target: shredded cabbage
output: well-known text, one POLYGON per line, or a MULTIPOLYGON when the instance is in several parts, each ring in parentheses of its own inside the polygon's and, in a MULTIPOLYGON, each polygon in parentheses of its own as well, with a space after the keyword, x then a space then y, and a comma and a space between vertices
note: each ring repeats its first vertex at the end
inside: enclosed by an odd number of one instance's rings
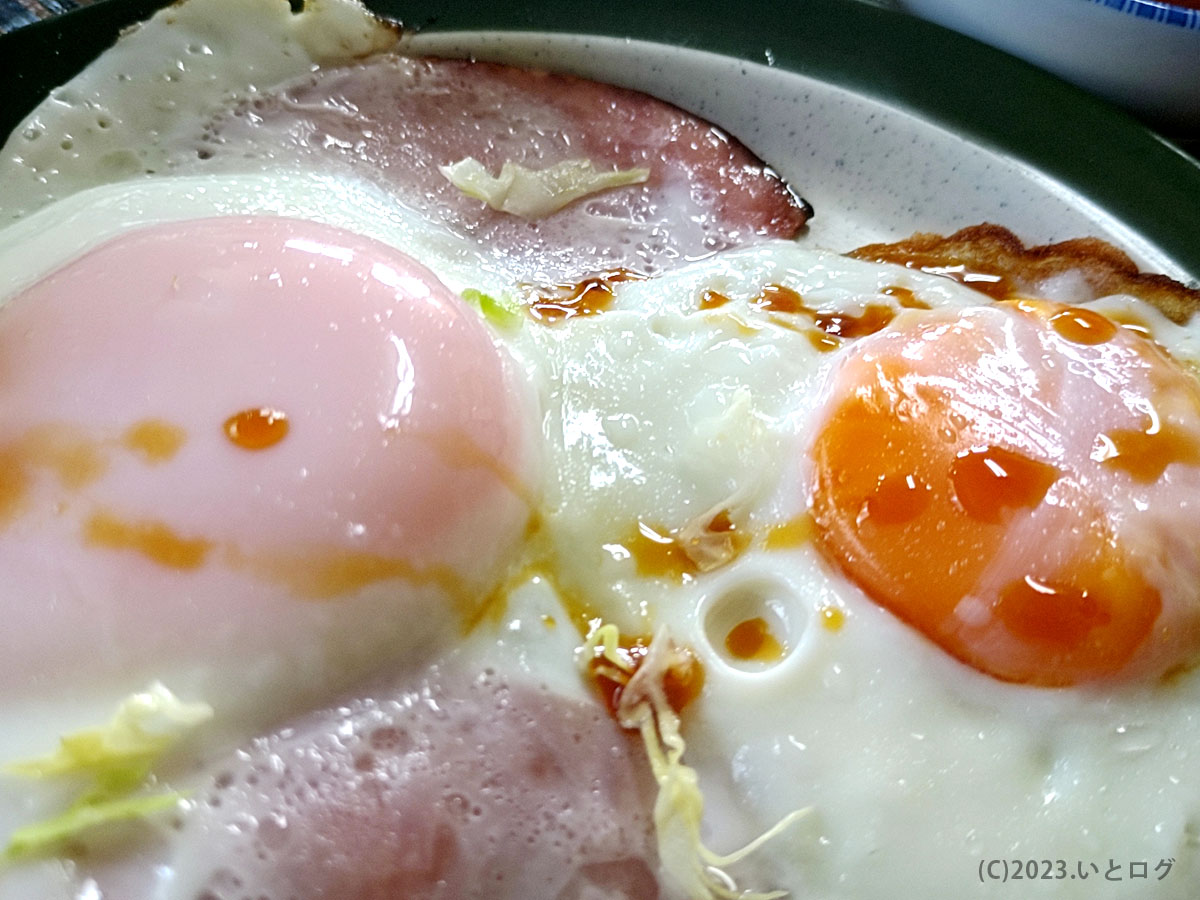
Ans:
POLYGON ((170 690, 157 681, 145 691, 127 696, 107 725, 62 736, 57 751, 44 757, 7 764, 2 768, 6 773, 29 778, 47 778, 78 775, 91 776, 90 784, 69 808, 61 814, 19 829, 11 836, 4 855, 10 859, 48 851, 65 839, 98 825, 143 816, 175 805, 182 797, 177 793, 134 793, 148 784, 154 763, 188 731, 211 718, 214 710, 206 704, 181 702, 170 690))
POLYGON ((8 773, 30 777, 44 777, 78 773, 105 774, 117 770, 142 767, 165 751, 185 732, 211 718, 214 710, 205 703, 183 703, 161 683, 155 682, 144 692, 132 694, 121 703, 111 721, 103 727, 81 731, 61 737, 58 752, 45 757, 7 764, 4 768, 8 773))
POLYGON ((667 700, 663 683, 665 674, 680 657, 680 651, 663 628, 655 635, 640 665, 635 667, 619 650, 619 632, 615 625, 595 626, 580 652, 580 662, 586 669, 596 663, 604 675, 624 685, 617 707, 617 718, 621 726, 639 731, 658 789, 653 817, 663 875, 689 900, 773 900, 787 895, 787 891, 751 892, 741 890, 724 868, 742 860, 807 814, 807 809, 792 812, 750 843, 730 854, 718 855, 705 846, 700 835, 704 802, 696 771, 681 762, 686 745, 679 731, 679 718, 667 700))
POLYGON ((461 293, 462 298, 469 304, 479 310, 486 320, 502 330, 511 331, 518 329, 523 321, 523 317, 517 304, 504 295, 499 299, 475 289, 468 288, 461 293))
POLYGON ((86 830, 110 823, 144 817, 173 807, 185 798, 177 792, 141 794, 103 801, 77 802, 61 814, 16 830, 11 836, 4 852, 5 858, 12 861, 54 851, 65 841, 86 830))
POLYGON ((504 163, 498 177, 492 176, 482 163, 471 156, 455 163, 439 167, 439 171, 458 189, 469 196, 481 200, 494 209, 529 219, 541 218, 558 211, 576 199, 615 187, 646 182, 650 173, 649 168, 634 168, 626 170, 598 171, 589 159, 566 160, 541 170, 532 170, 510 161, 504 163))

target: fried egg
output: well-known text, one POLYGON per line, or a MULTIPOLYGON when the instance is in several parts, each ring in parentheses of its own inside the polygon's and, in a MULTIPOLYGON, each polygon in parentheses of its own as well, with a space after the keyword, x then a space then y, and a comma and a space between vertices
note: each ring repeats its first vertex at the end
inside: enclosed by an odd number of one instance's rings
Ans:
MULTIPOLYGON (((51 173, 5 152, 27 179, 4 202, 15 223, 0 233, 0 568, 5 569, 0 762, 52 754, 58 738, 100 725, 125 698, 154 681, 213 712, 153 773, 187 798, 137 827, 114 823, 0 871, 0 897, 591 896, 739 896, 742 890, 831 898, 1012 894, 978 874, 987 859, 1061 859, 1075 877, 1038 882, 1039 896, 1094 897, 1091 864, 1173 861, 1167 878, 1145 881, 1146 896, 1185 898, 1200 871, 1200 717, 1197 713, 1200 583, 1200 328, 1118 295, 1075 306, 1030 296, 997 301, 946 278, 767 237, 643 277, 602 278, 559 296, 530 295, 485 246, 397 201, 380 181, 341 169, 177 173, 161 141, 131 162, 127 129, 172 130, 176 115, 130 123, 86 82, 60 91, 31 141, 107 148, 51 173), (603 623, 646 646, 684 647, 697 673, 679 710, 684 757, 704 794, 702 842, 721 856, 767 833, 770 839, 688 883, 658 806, 671 800, 576 657, 603 623), (518 315, 487 319, 462 298, 473 291, 509 303, 518 315)), ((217 5, 191 0, 121 43, 97 70, 112 75, 177 71, 195 90, 177 119, 186 131, 214 105, 388 46, 392 34, 341 3, 297 15, 251 3, 262 29, 229 69, 208 58, 235 31, 217 5)), ((71 800, 68 784, 6 775, 0 795, 0 834, 51 817, 71 800)))

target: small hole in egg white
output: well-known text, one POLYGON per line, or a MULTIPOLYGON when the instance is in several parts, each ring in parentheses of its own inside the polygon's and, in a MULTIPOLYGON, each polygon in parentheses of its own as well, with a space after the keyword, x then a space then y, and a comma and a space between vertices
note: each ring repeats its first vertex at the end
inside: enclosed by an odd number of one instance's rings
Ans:
POLYGON ((762 672, 770 670, 787 658, 798 639, 801 628, 796 615, 797 605, 788 587, 771 579, 755 579, 730 585, 711 599, 704 617, 705 635, 715 654, 732 668, 748 672, 762 672))

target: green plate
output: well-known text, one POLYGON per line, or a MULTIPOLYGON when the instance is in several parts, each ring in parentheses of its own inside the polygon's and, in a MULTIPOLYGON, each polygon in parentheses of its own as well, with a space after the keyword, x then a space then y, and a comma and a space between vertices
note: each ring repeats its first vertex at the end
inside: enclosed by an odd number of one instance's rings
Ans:
MULTIPOLYGON (((1027 64, 978 43, 922 21, 851 0, 793 0, 785 5, 754 0, 738 5, 696 0, 681 14, 673 5, 615 0, 601 4, 544 0, 508 5, 447 0, 373 0, 376 10, 424 32, 466 30, 563 32, 634 38, 705 50, 774 66, 845 88, 903 110, 1062 185, 1142 237, 1192 277, 1200 276, 1200 242, 1196 223, 1200 207, 1200 164, 1122 113, 1027 64)), ((157 0, 103 0, 92 6, 0 36, 0 83, 7 86, 0 104, 0 131, 7 132, 55 85, 67 79, 113 40, 119 29, 163 5, 157 0)))

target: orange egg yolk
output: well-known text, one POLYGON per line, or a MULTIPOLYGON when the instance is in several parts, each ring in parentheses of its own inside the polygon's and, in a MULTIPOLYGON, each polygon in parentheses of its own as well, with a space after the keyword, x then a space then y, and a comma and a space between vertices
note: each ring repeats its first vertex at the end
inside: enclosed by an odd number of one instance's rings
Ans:
MULTIPOLYGON (((835 375, 830 406, 812 448, 811 504, 820 550, 870 597, 962 661, 1000 680, 1059 687, 1123 675, 1158 643, 1169 644, 1160 672, 1197 647, 1195 608, 1200 599, 1195 583, 1183 586, 1184 626, 1155 629, 1165 604, 1160 584, 1151 575, 1163 533, 1173 527, 1154 510, 1178 508, 1177 524, 1185 535, 1190 493, 1200 482, 1200 385, 1158 347, 1091 310, 1022 300, 964 313, 929 313, 859 343, 835 375)), ((1192 537, 1177 541, 1191 560, 1200 559, 1200 534, 1193 524, 1192 537)))

